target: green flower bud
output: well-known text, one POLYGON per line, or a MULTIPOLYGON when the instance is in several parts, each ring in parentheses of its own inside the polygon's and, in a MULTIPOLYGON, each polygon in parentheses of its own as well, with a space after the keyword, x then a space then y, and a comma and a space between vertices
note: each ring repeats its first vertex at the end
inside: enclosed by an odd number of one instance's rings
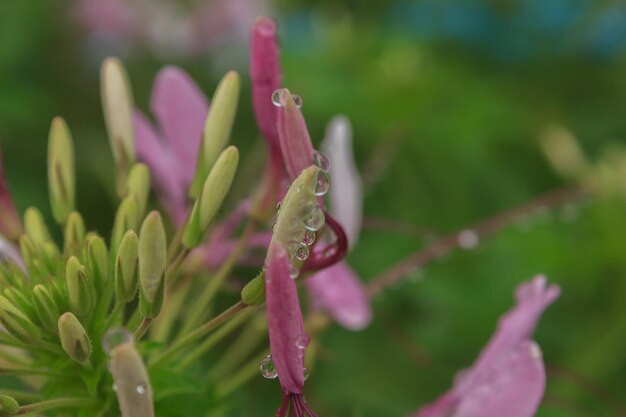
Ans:
POLYGON ((135 159, 135 152, 134 131, 132 114, 134 106, 132 92, 126 71, 122 63, 116 58, 108 58, 102 63, 101 74, 101 92, 103 109, 106 126, 116 166, 116 171, 118 195, 122 198, 126 193, 126 180, 128 171, 135 159))
POLYGON ((11 417, 16 415, 19 409, 19 405, 17 401, 12 397, 5 395, 0 395, 0 417, 11 417))
POLYGON ((237 108, 240 85, 240 76, 235 72, 230 70, 222 79, 217 87, 211 102, 211 110, 206 120, 201 147, 198 157, 196 172, 190 190, 190 196, 196 198, 199 194, 203 184, 207 176, 224 148, 229 140, 237 108))
POLYGON ((150 189, 150 173, 148 167, 142 163, 138 163, 133 165, 130 171, 127 182, 127 196, 134 196, 138 209, 140 219, 145 213, 148 198, 150 189))
POLYGON ((88 361, 92 351, 91 342, 83 326, 74 314, 70 312, 65 312, 58 320, 58 331, 62 347, 69 357, 79 363, 84 363, 88 361))
POLYGON ((36 318, 36 314, 34 306, 31 301, 24 289, 19 289, 14 287, 11 287, 4 289, 3 294, 7 300, 8 300, 17 308, 24 313, 25 316, 31 320, 36 318))
POLYGON ((74 152, 72 137, 65 121, 60 116, 53 119, 49 135, 48 152, 48 179, 50 199, 53 216, 59 224, 65 223, 69 214, 74 210, 75 198, 75 175, 74 152))
POLYGON ((37 329, 27 316, 4 297, 0 295, 0 324, 4 327, 7 332, 17 339, 25 343, 31 344, 35 344, 39 341, 40 337, 39 331, 37 329))
POLYGON ((199 245, 203 239, 212 221, 231 187, 235 174, 239 158, 239 153, 236 147, 229 145, 220 155, 205 181, 201 192, 194 205, 190 216, 185 228, 182 241, 184 246, 190 249, 199 245))
POLYGON ((262 304, 265 300, 265 273, 262 271, 259 275, 247 283, 244 287, 241 292, 241 298, 244 304, 252 306, 256 306, 262 304))
POLYGON ((164 276, 167 260, 167 242, 164 228, 160 214, 156 211, 152 211, 146 218, 141 228, 139 239, 139 269, 140 291, 140 310, 143 317, 152 318, 156 317, 160 311, 162 305, 164 293, 164 276))
POLYGON ((33 207, 29 207, 25 212, 24 217, 25 232, 36 245, 42 245, 46 242, 51 240, 49 232, 42 215, 39 210, 33 207))
POLYGON ((111 250, 113 254, 117 253, 117 249, 124 234, 129 230, 137 231, 139 222, 139 213, 136 201, 134 197, 130 196, 124 199, 121 203, 116 214, 113 229, 111 240, 111 250))
POLYGON ((51 294, 45 286, 38 284, 33 288, 32 295, 35 308, 39 320, 45 329, 53 333, 57 331, 57 323, 60 313, 58 308, 51 294))
POLYGON ((119 246, 116 259, 115 268, 115 283, 116 297, 119 303, 126 303, 132 300, 136 294, 138 283, 138 273, 137 269, 138 257, 138 237, 134 231, 128 230, 124 236, 119 246))
POLYGON ((109 368, 116 386, 116 393, 122 417, 154 417, 153 396, 148 374, 146 368, 140 355, 132 343, 124 343, 114 348, 111 353, 109 368))
POLYGON ((34 270, 35 262, 37 255, 37 250, 35 245, 31 238, 27 235, 22 235, 19 240, 20 250, 23 259, 27 267, 31 272, 34 270))
POLYGON ((72 212, 67 219, 64 236, 65 253, 68 255, 78 255, 82 248, 85 237, 85 225, 82 216, 77 212, 72 212))
POLYGON ((75 313, 80 316, 85 316, 90 312, 94 305, 94 289, 90 277, 86 274, 86 270, 80 263, 76 257, 73 256, 68 259, 66 266, 65 277, 66 285, 70 306, 75 313))
POLYGON ((90 235, 87 241, 87 265, 90 274, 93 278, 95 283, 100 287, 108 280, 108 257, 106 244, 102 238, 96 235, 90 235))

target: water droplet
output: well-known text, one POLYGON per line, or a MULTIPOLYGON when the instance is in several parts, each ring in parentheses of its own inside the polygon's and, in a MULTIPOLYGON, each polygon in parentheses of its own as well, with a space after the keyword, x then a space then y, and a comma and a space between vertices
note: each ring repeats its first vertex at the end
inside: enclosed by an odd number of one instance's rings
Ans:
POLYGON ((299 244, 300 246, 296 249, 295 253, 295 257, 300 260, 302 261, 306 260, 309 256, 309 247, 303 244, 299 244))
POLYGON ((284 90, 282 89, 276 89, 272 94, 271 99, 274 106, 279 107, 283 107, 284 105, 284 90))
POLYGON ((306 213, 303 221, 305 226, 308 230, 315 231, 319 230, 324 225, 325 221, 325 216, 323 210, 319 206, 315 205, 311 205, 306 209, 305 213, 306 213))
POLYGON ((297 348, 302 350, 306 349, 310 342, 310 338, 308 334, 304 333, 300 333, 296 338, 295 344, 297 348))
POLYGON ((304 368, 303 371, 305 381, 306 380, 308 379, 310 373, 308 368, 304 368))
POLYGON ((295 256, 295 254, 298 249, 301 245, 301 243, 294 240, 292 240, 288 242, 287 247, 287 251, 290 257, 295 256))
POLYGON ((480 239, 478 233, 471 229, 467 229, 460 232, 458 236, 458 241, 461 248, 468 249, 474 249, 478 244, 480 239))
POLYGON ((529 348, 529 352, 531 357, 537 360, 541 360, 543 355, 541 350, 539 346, 535 343, 531 343, 530 347, 529 348))
POLYGON ((292 279, 296 279, 299 277, 300 271, 298 267, 292 263, 291 265, 290 263, 290 276, 292 279))
POLYGON ((147 390, 147 388, 145 384, 138 384, 135 388, 136 392, 139 394, 145 394, 147 390))
POLYGON ((118 346, 130 343, 134 343, 134 335, 126 329, 119 327, 108 329, 102 339, 102 345, 104 352, 108 355, 118 346))
POLYGON ((330 162, 326 155, 319 151, 314 151, 313 158, 313 165, 314 165, 321 169, 322 171, 327 172, 330 170, 330 162))
POLYGON ((277 377, 277 372, 271 355, 267 355, 261 362, 259 368, 261 373, 264 378, 269 379, 273 379, 277 377))
POLYGON ((315 242, 316 236, 315 232, 310 230, 305 230, 305 231, 302 243, 308 246, 310 246, 315 242))
POLYGON ((301 108, 303 103, 303 102, 302 98, 298 95, 292 95, 292 99, 297 108, 301 108))
POLYGON ((320 169, 317 174, 315 183, 314 187, 314 191, 315 195, 319 196, 323 196, 329 191, 330 187, 331 181, 329 173, 324 171, 320 169))

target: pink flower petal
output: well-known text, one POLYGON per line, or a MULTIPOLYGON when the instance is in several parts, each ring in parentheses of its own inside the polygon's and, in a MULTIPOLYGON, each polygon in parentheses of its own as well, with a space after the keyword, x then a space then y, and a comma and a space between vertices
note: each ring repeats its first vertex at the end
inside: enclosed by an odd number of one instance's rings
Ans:
POLYGON ((150 169, 153 184, 159 196, 160 200, 167 210, 171 218, 176 224, 180 224, 184 221, 188 208, 184 185, 176 175, 177 169, 172 154, 169 153, 146 117, 139 110, 135 110, 133 119, 135 130, 137 155, 139 159, 147 164, 150 169))
POLYGON ((452 392, 448 392, 440 397, 435 401, 427 406, 423 407, 416 413, 409 416, 410 417, 451 417, 451 414, 458 404, 459 401, 456 395, 452 392))
POLYGON ((277 29, 275 21, 266 17, 259 17, 254 23, 251 34, 251 41, 250 73, 252 81, 252 95, 255 118, 258 126, 262 134, 267 141, 272 153, 280 153, 280 147, 277 126, 277 107, 273 105, 271 96, 274 91, 280 88, 281 80, 281 71, 279 59, 279 50, 277 40, 277 29))
POLYGON ((272 357, 283 389, 291 393, 300 394, 304 385, 304 350, 298 346, 299 339, 306 338, 297 290, 295 281, 290 277, 290 262, 285 248, 278 241, 270 246, 266 263, 266 298, 270 344, 272 357))
POLYGON ((322 270, 306 280, 306 286, 310 293, 314 307, 328 311, 339 324, 351 330, 360 330, 368 325, 372 317, 372 312, 368 296, 360 280, 345 262, 340 262, 330 267, 322 270))
POLYGON ((363 189, 361 180, 353 158, 352 143, 352 131, 350 123, 346 117, 339 116, 332 119, 327 128, 325 138, 322 144, 322 150, 329 160, 330 164, 331 187, 329 192, 332 214, 341 225, 347 235, 350 248, 357 242, 361 227, 362 219, 362 211, 363 189))
POLYGON ((7 260, 14 262, 22 271, 26 272, 26 267, 18 249, 10 242, 0 235, 0 261, 7 260))
POLYGON ((176 66, 169 66, 160 70, 155 79, 151 100, 151 109, 157 120, 169 145, 170 152, 175 156, 177 170, 169 174, 178 176, 181 180, 186 192, 186 187, 190 184, 194 174, 204 126, 209 110, 209 104, 203 93, 186 72, 176 66))
POLYGON ((281 148, 287 171, 291 180, 295 179, 302 170, 310 166, 313 160, 313 148, 305 121, 301 111, 294 102, 291 95, 288 90, 283 89, 284 97, 284 101, 283 106, 278 109, 278 130, 281 148))

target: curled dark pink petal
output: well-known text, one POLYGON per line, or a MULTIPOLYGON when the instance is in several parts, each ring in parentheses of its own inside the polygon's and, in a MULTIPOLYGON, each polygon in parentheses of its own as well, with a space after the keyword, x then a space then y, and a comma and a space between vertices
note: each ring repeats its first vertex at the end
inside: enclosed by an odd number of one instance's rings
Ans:
POLYGON ((167 66, 159 71, 155 79, 151 100, 151 109, 156 118, 166 140, 169 145, 169 151, 173 154, 176 164, 176 172, 170 173, 181 178, 185 190, 189 185, 194 174, 204 126, 209 110, 209 103, 200 89, 186 72, 176 66, 167 66))
POLYGON ((281 149, 287 171, 290 179, 292 180, 296 178, 302 170, 308 167, 312 164, 314 151, 303 115, 300 109, 295 103, 291 95, 288 90, 283 89, 283 106, 278 108, 278 130, 281 149))
POLYGON ((147 164, 150 169, 153 184, 161 202, 165 207, 173 221, 177 224, 184 222, 188 207, 186 196, 186 189, 177 174, 177 167, 173 156, 168 150, 148 120, 140 111, 136 110, 133 116, 137 154, 139 159, 147 164))
POLYGON ((352 330, 360 330, 368 325, 372 317, 372 312, 368 295, 359 279, 345 262, 340 262, 330 267, 322 270, 306 280, 306 286, 310 293, 314 308, 322 309, 329 312, 334 319, 341 325, 352 330))
POLYGON ((530 340, 524 340, 513 349, 501 357, 488 374, 483 374, 482 378, 474 380, 472 384, 464 394, 453 417, 530 417, 534 416, 540 404, 545 390, 546 378, 541 350, 537 344, 530 340))
POLYGON ((272 93, 281 87, 281 71, 279 59, 279 51, 277 39, 277 28, 274 20, 267 17, 258 17, 253 25, 250 40, 251 45, 250 72, 252 83, 252 97, 256 122, 262 134, 267 141, 272 154, 280 152, 280 147, 277 126, 277 109, 272 102, 272 93))
POLYGON ((275 242, 270 245, 266 262, 266 300, 271 354, 283 389, 290 393, 300 394, 304 385, 304 352, 297 342, 305 335, 301 310, 295 281, 290 276, 290 263, 287 252, 281 243, 275 242))

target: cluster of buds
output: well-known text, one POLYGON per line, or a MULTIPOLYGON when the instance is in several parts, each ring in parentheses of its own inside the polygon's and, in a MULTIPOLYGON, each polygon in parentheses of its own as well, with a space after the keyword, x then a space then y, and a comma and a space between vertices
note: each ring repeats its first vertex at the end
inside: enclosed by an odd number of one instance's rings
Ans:
MULTIPOLYGON (((171 368, 180 373, 200 361, 213 346, 248 321, 248 326, 210 373, 217 397, 224 397, 249 377, 247 360, 268 379, 279 378, 283 399, 276 416, 318 417, 304 399, 305 353, 312 341, 311 326, 306 326, 297 290, 300 283, 309 290, 313 312, 324 312, 350 330, 366 327, 372 315, 367 292, 343 258, 356 242, 360 229, 362 188, 351 154, 351 129, 346 117, 332 119, 322 146, 330 156, 314 150, 301 109, 303 100, 282 87, 275 22, 260 17, 253 26, 251 44, 252 99, 257 123, 269 149, 265 170, 254 193, 220 219, 220 211, 234 182, 239 159, 238 148, 229 145, 239 99, 240 75, 229 71, 217 86, 210 105, 198 86, 179 68, 167 67, 157 75, 150 105, 158 127, 135 107, 128 76, 120 61, 110 57, 102 65, 101 85, 104 116, 114 160, 118 206, 109 240, 89 229, 76 207, 74 151, 70 130, 62 118, 54 118, 50 131, 48 155, 49 196, 53 217, 63 236, 62 246, 57 243, 38 209, 29 207, 20 222, 4 182, 0 180, 0 251, 7 260, 0 264, 0 373, 19 377, 26 388, 0 394, 0 416, 37 413, 52 409, 74 410, 71 415, 116 415, 119 408, 123 417, 154 417, 156 397, 163 402, 178 389, 160 390, 149 376, 171 368), (236 266, 253 266, 262 272, 241 286, 233 305, 210 318, 217 296, 236 266), (148 208, 151 187, 155 190, 165 214, 148 208), (269 333, 270 353, 254 337, 266 329, 269 333), (210 281, 201 280, 207 270, 212 274, 210 281), (331 179, 338 190, 329 192, 331 179), (252 255, 262 249, 261 260, 252 255)), ((504 317, 496 334, 466 378, 433 405, 422 410, 417 416, 476 416, 467 412, 485 392, 478 390, 513 369, 517 375, 501 383, 502 395, 481 398, 484 415, 531 416, 537 408, 545 382, 543 363, 531 336, 542 311, 559 295, 558 287, 546 287, 545 278, 539 277, 517 290, 518 305, 504 317), (512 401, 519 401, 518 414, 503 412, 512 401)))

